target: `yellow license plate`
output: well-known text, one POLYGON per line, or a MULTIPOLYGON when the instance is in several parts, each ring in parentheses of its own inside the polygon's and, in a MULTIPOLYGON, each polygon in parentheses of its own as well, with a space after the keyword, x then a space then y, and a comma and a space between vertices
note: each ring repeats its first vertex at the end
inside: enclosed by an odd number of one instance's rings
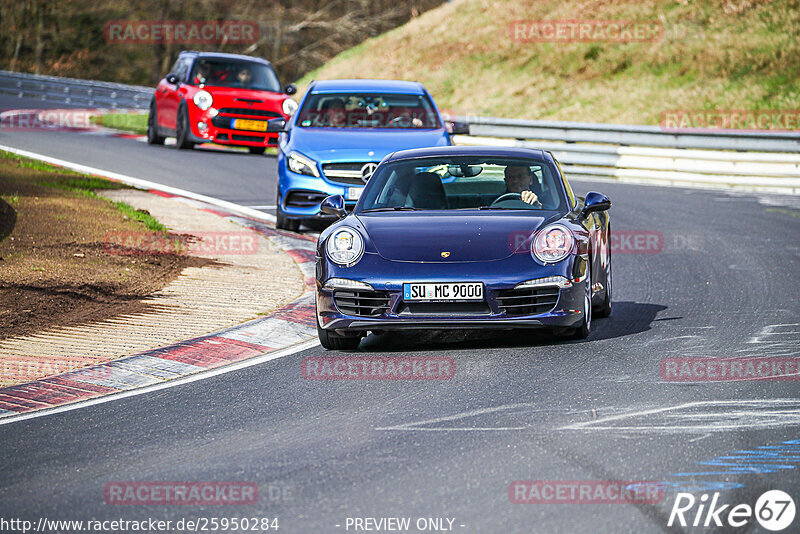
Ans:
POLYGON ((265 132, 267 129, 267 122, 265 121, 250 120, 244 119, 235 119, 233 122, 233 129, 248 130, 265 132))

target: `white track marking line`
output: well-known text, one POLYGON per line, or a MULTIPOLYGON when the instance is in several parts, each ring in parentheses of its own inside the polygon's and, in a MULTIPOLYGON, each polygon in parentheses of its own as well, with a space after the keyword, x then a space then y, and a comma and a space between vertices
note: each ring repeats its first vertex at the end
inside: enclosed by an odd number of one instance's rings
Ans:
POLYGON ((492 430, 523 430, 529 427, 504 427, 470 428, 459 427, 449 428, 419 428, 420 425, 432 424, 451 421, 501 411, 505 411, 521 407, 529 408, 534 406, 534 403, 517 403, 488 408, 478 409, 447 416, 426 420, 386 427, 379 427, 374 430, 393 430, 416 431, 453 431, 492 430))
POLYGON ((196 200, 225 209, 234 213, 258 220, 274 223, 277 219, 273 215, 248 207, 238 205, 234 203, 149 181, 68 161, 8 146, 0 145, 0 149, 17 155, 34 159, 87 174, 102 176, 114 180, 142 189, 155 189, 163 192, 196 200))
POLYGON ((172 379, 165 382, 95 398, 55 407, 22 414, 0 418, 0 425, 4 425, 25 420, 71 411, 165 389, 217 376, 291 355, 304 350, 315 347, 319 344, 318 340, 313 339, 302 343, 221 367, 199 372, 179 378, 172 379))

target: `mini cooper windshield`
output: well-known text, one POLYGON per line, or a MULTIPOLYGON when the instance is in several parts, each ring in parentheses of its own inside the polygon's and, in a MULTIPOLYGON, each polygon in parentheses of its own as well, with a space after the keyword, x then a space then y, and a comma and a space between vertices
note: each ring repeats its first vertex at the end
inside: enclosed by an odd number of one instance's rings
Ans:
POLYGON ((309 95, 304 104, 297 121, 301 127, 356 128, 391 128, 414 129, 433 129, 441 127, 437 114, 428 98, 424 95, 408 94, 381 94, 322 93, 309 95))
POLYGON ((280 83, 274 71, 270 66, 255 62, 214 58, 201 58, 196 61, 189 81, 194 85, 204 85, 276 92, 282 92, 280 83))
POLYGON ((381 165, 370 181, 355 212, 362 213, 385 211, 418 210, 561 210, 566 204, 561 177, 549 162, 526 159, 500 158, 479 158, 467 157, 404 160, 381 165))

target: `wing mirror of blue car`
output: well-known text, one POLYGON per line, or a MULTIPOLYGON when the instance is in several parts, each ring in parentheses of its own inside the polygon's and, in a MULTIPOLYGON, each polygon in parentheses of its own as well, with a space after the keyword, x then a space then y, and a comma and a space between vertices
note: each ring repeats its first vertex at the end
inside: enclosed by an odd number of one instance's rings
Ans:
POLYGON ((457 121, 449 121, 448 128, 449 133, 453 135, 470 135, 470 127, 469 123, 457 121))
POLYGON ((276 119, 271 119, 267 121, 267 132, 273 132, 271 133, 282 132, 286 132, 286 120, 283 118, 274 118, 276 119))
POLYGON ((322 213, 335 216, 340 219, 346 217, 345 203, 344 198, 340 195, 333 195, 325 198, 322 202, 320 208, 322 213))
POLYGON ((580 216, 584 217, 590 213, 595 212, 608 210, 611 206, 611 201, 604 194, 596 192, 588 192, 585 198, 584 207, 582 208, 580 216))
POLYGON ((290 83, 285 86, 284 89, 285 94, 292 95, 296 94, 297 90, 296 85, 290 83))
POLYGON ((179 81, 178 77, 174 74, 171 73, 166 76, 166 81, 171 84, 176 86, 179 82, 179 81))

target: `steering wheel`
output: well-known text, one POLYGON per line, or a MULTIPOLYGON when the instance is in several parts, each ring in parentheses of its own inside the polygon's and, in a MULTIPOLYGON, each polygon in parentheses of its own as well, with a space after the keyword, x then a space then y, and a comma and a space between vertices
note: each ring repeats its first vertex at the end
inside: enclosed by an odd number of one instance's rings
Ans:
POLYGON ((491 207, 501 202, 512 200, 518 200, 522 201, 521 193, 514 192, 510 192, 502 195, 496 199, 491 203, 491 207))

